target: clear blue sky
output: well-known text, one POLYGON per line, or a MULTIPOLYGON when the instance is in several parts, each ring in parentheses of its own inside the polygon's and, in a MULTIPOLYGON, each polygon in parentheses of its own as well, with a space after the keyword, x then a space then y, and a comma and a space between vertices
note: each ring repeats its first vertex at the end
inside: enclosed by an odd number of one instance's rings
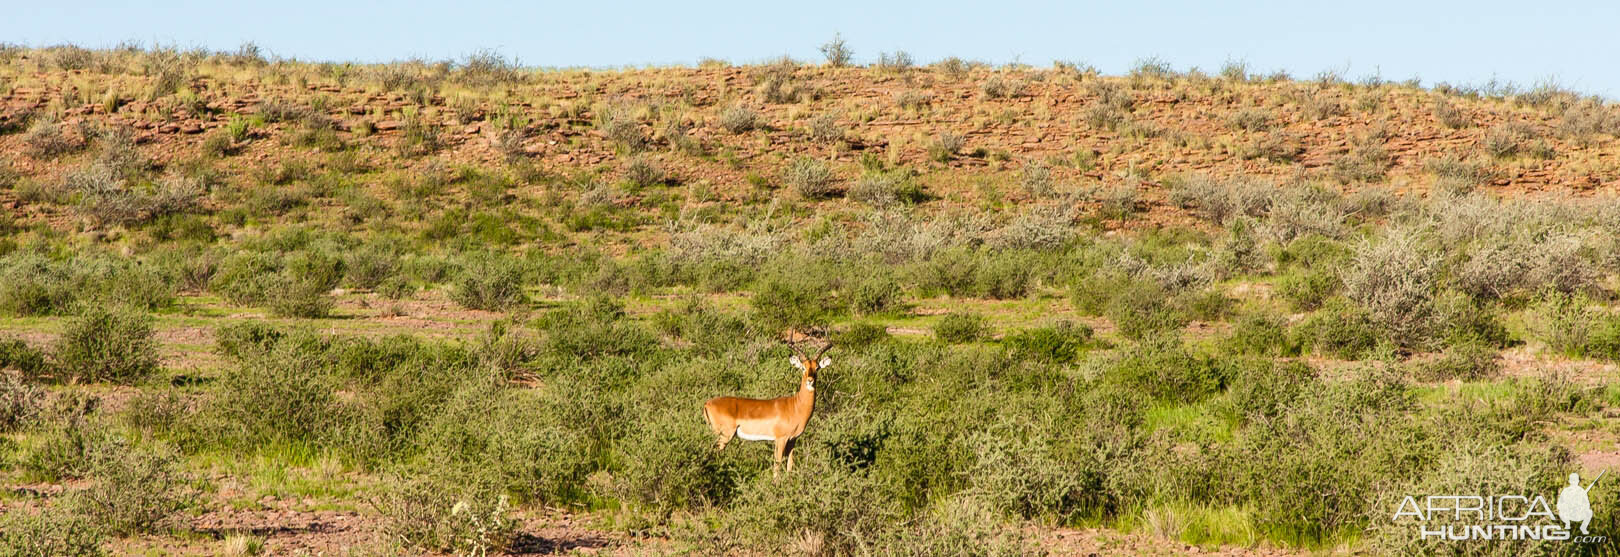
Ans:
POLYGON ((85 46, 109 46, 125 41, 227 50, 252 40, 273 55, 309 60, 383 61, 412 58, 459 58, 477 49, 492 48, 529 66, 611 66, 689 63, 706 56, 747 63, 785 54, 804 60, 820 60, 816 47, 840 31, 863 63, 882 51, 907 50, 921 63, 952 56, 998 63, 1018 61, 1044 67, 1055 59, 1087 62, 1110 74, 1123 72, 1139 59, 1156 56, 1182 70, 1194 66, 1213 72, 1226 60, 1244 60, 1257 72, 1284 68, 1299 78, 1334 69, 1351 79, 1376 74, 1392 80, 1420 77, 1427 86, 1439 82, 1478 84, 1494 78, 1526 85, 1550 79, 1575 90, 1617 98, 1620 76, 1612 62, 1620 57, 1620 3, 1509 1, 1442 2, 1369 0, 1346 2, 1249 2, 1230 6, 1211 1, 1027 3, 1010 1, 889 3, 880 1, 740 2, 568 2, 408 1, 389 3, 288 0, 271 3, 244 2, 60 0, 12 2, 0 17, 0 41, 36 45, 70 42, 85 46))

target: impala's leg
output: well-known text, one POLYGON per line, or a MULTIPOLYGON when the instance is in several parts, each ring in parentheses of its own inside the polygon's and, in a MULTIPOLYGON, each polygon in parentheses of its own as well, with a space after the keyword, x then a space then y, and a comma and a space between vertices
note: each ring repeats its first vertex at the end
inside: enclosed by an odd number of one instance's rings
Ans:
POLYGON ((773 479, 779 478, 778 468, 782 462, 786 451, 787 441, 782 439, 777 439, 775 442, 775 458, 773 464, 773 479))
POLYGON ((723 450, 735 434, 734 428, 731 432, 720 433, 717 445, 717 450, 723 450))
POLYGON ((785 443, 786 459, 786 472, 791 473, 793 466, 793 458, 796 446, 796 439, 790 439, 785 443))

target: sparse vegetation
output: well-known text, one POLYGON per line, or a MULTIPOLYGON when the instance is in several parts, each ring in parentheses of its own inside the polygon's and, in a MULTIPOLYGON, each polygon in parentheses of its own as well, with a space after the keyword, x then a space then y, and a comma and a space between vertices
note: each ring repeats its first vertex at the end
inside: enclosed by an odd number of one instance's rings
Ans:
POLYGON ((837 178, 829 164, 816 159, 803 157, 794 160, 783 172, 782 182, 805 199, 813 200, 831 197, 840 191, 837 185, 837 178))
POLYGON ((725 109, 720 115, 720 124, 722 128, 733 134, 741 134, 761 127, 760 114, 756 111, 745 106, 735 105, 725 109))
MULTIPOLYGON (((533 69, 492 51, 441 62, 309 63, 241 50, 0 48, 0 142, 12 151, 0 168, 0 483, 0 557, 155 552, 249 555, 309 554, 567 552, 763 555, 981 555, 1217 551, 1251 548, 1381 554, 1437 553, 1391 528, 1391 498, 1461 487, 1548 494, 1616 440, 1606 424, 1620 403, 1603 373, 1620 358, 1617 225, 1610 149, 1619 119, 1612 104, 1555 89, 1518 91, 1349 79, 1330 71, 1304 82, 1231 63, 1215 76, 1148 58, 1121 77, 1068 61, 1044 68, 882 54, 866 69, 838 37, 824 46, 827 66, 784 59, 741 66, 710 60, 695 68, 533 69), (740 440, 718 452, 698 410, 707 396, 781 397, 799 380, 783 339, 834 344, 792 472, 773 482, 769 444, 740 440), (343 515, 342 538, 376 535, 377 547, 325 547, 324 512, 343 515), (583 534, 607 547, 571 547, 550 528, 583 534), (1100 528, 1122 545, 1073 546, 1100 528)), ((1601 504, 1594 527, 1607 534, 1619 507, 1601 504)), ((1518 553, 1560 549, 1500 545, 1458 551, 1518 553)))

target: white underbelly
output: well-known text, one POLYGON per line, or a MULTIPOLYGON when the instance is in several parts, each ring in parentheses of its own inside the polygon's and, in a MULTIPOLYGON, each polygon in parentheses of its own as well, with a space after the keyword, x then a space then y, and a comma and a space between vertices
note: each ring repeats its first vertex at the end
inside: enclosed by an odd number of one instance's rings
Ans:
POLYGON ((774 441, 775 437, 768 434, 752 434, 744 431, 739 428, 736 432, 736 437, 749 441, 774 441))

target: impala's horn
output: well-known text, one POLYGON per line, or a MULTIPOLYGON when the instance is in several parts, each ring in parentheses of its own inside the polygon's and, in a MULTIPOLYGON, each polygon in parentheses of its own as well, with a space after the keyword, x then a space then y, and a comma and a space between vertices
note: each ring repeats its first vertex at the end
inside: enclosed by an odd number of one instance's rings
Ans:
POLYGON ((833 344, 830 340, 826 345, 824 345, 812 360, 819 363, 821 359, 821 356, 825 354, 829 349, 833 347, 833 344))
POLYGON ((791 340, 791 333, 789 338, 786 342, 798 357, 803 361, 808 363, 810 361, 800 347, 797 342, 791 340))

